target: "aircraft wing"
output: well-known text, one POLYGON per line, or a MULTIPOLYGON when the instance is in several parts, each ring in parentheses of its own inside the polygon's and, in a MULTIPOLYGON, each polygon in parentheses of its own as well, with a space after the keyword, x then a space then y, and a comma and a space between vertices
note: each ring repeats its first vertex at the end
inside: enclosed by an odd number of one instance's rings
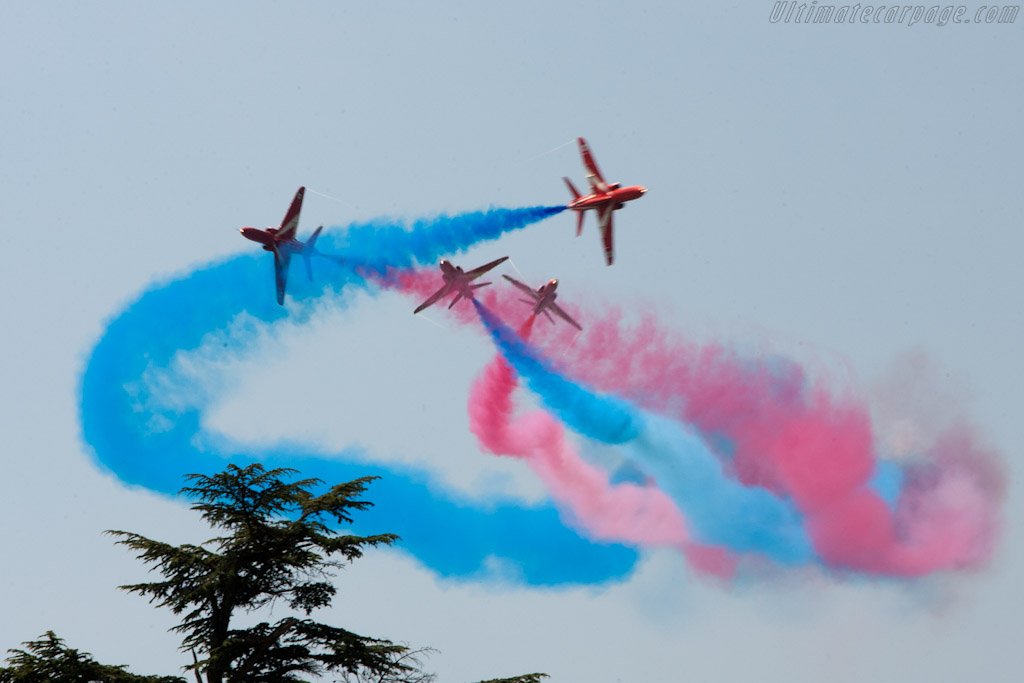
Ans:
POLYGON ((609 192, 608 186, 600 172, 585 140, 581 136, 578 140, 580 151, 583 163, 587 171, 587 179, 594 190, 601 193, 605 193, 609 192))
POLYGON ((414 314, 417 314, 428 307, 432 305, 449 293, 450 288, 447 282, 442 287, 414 310, 414 314))
POLYGON ((304 196, 305 187, 300 187, 297 191, 276 235, 276 237, 284 239, 295 239, 298 224, 304 196))
POLYGON ((284 305, 284 300, 289 263, 290 263, 290 254, 274 249, 274 262, 275 276, 277 300, 280 305, 284 305))
POLYGON ((613 214, 614 208, 610 203, 598 209, 598 222, 602 238, 607 264, 612 266, 613 260, 613 214))
POLYGON ((566 312, 552 300, 548 305, 558 316, 582 332, 582 326, 577 322, 566 312))
POLYGON ((516 287, 536 300, 540 300, 540 295, 533 289, 524 283, 513 278, 507 275, 503 275, 503 277, 516 287))
POLYGON ((465 273, 468 279, 474 279, 489 271, 509 258, 508 255, 500 258, 465 273))

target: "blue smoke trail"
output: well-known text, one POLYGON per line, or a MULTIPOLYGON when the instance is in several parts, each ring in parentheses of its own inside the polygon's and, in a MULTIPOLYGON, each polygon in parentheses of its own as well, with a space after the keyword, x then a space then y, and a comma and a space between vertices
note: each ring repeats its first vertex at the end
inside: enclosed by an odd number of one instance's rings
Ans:
POLYGON ((332 253, 340 255, 353 265, 380 272, 387 267, 402 268, 434 262, 443 256, 461 251, 480 242, 498 238, 502 235, 561 212, 566 207, 539 207, 527 209, 495 209, 416 221, 409 229, 384 220, 352 225, 340 232, 332 232, 318 243, 330 245, 332 253))
MULTIPOLYGON (((372 485, 367 495, 377 506, 356 518, 356 533, 397 532, 402 538, 400 547, 444 577, 476 577, 506 571, 533 585, 600 582, 626 575, 636 563, 636 552, 625 547, 592 543, 561 524, 554 506, 527 508, 498 503, 482 505, 436 490, 425 473, 409 467, 370 465, 352 449, 328 456, 296 444, 280 444, 270 448, 246 448, 204 430, 201 416, 218 388, 202 387, 204 378, 175 377, 175 359, 180 352, 200 349, 214 337, 225 355, 243 352, 255 330, 287 320, 302 322, 309 313, 305 307, 280 307, 275 303, 271 257, 258 252, 224 260, 151 287, 110 322, 88 360, 81 379, 81 422, 83 438, 100 464, 126 483, 172 496, 184 485, 183 474, 216 472, 230 462, 241 466, 258 461, 269 467, 294 467, 307 477, 318 477, 329 484, 369 475, 383 477, 372 485), (169 375, 174 388, 191 395, 190 401, 175 403, 160 395, 168 387, 148 380, 169 375)), ((317 246, 323 252, 344 256, 349 267, 331 267, 332 278, 311 284, 293 271, 288 296, 299 301, 323 300, 342 307, 345 301, 337 293, 370 286, 354 266, 379 270, 430 262, 560 212, 564 207, 516 209, 499 209, 417 222, 410 230, 394 224, 369 223, 323 234, 317 246)), ((273 419, 266 414, 253 419, 273 419)))
POLYGON ((595 394, 552 371, 545 360, 534 353, 515 331, 505 325, 481 303, 474 299, 473 303, 489 331, 502 352, 531 389, 540 396, 549 410, 574 431, 606 444, 621 444, 635 439, 638 435, 638 425, 635 415, 635 409, 626 402, 613 396, 595 394))
POLYGON ((705 543, 725 546, 737 552, 761 552, 783 564, 800 564, 814 560, 814 552, 795 507, 760 487, 744 486, 726 475, 720 462, 697 434, 674 421, 648 413, 616 397, 598 394, 560 375, 510 328, 482 304, 474 300, 477 311, 500 351, 549 410, 568 426, 584 436, 609 444, 619 444, 628 458, 657 481, 659 488, 672 498, 684 513, 696 539, 705 543))

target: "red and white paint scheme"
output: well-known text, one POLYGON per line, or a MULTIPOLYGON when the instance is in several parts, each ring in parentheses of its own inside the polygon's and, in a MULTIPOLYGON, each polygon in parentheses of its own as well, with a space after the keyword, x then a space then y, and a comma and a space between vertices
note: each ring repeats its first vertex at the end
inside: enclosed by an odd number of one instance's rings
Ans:
POLYGON ((242 227, 239 232, 246 238, 261 244, 264 250, 273 252, 277 299, 278 303, 283 305, 288 272, 291 256, 297 254, 304 258, 308 277, 312 280, 311 256, 315 253, 315 242, 323 227, 318 227, 306 243, 300 242, 295 238, 304 195, 305 188, 300 186, 279 228, 268 227, 264 230, 251 227, 242 227))
POLYGON ((458 293, 447 308, 451 309, 462 297, 473 299, 473 290, 492 284, 488 282, 471 284, 471 282, 509 258, 505 256, 467 272, 443 258, 439 264, 444 282, 442 287, 414 310, 415 315, 432 305, 452 292, 458 293))
POLYGON ((503 277, 520 290, 532 297, 531 300, 520 299, 525 303, 533 307, 533 315, 544 314, 550 322, 555 322, 550 313, 553 312, 571 325, 582 331, 582 326, 554 302, 557 296, 556 290, 558 285, 558 279, 552 279, 542 286, 535 290, 524 283, 504 274, 503 277))
POLYGON ((644 187, 638 186, 621 187, 619 183, 606 183, 597 167, 585 140, 580 136, 578 142, 583 163, 587 171, 587 177, 592 193, 582 196, 568 178, 563 178, 574 198, 566 207, 578 212, 576 235, 581 235, 585 211, 592 209, 596 210, 606 258, 608 266, 613 263, 613 211, 621 209, 626 202, 639 198, 648 190, 644 187))

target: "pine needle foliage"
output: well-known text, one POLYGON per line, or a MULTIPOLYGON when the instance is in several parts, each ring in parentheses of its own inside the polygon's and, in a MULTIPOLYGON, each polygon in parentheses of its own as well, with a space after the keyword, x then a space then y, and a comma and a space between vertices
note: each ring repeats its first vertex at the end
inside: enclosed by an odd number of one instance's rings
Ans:
POLYGON ((339 534, 331 525, 351 525, 353 512, 364 511, 373 504, 360 498, 374 477, 366 477, 337 485, 317 496, 312 491, 323 483, 316 479, 289 481, 297 471, 285 468, 266 470, 258 463, 242 468, 233 465, 213 476, 194 474, 186 477, 190 484, 180 492, 196 501, 193 506, 210 526, 225 533, 201 544, 175 546, 126 531, 107 531, 164 577, 162 581, 124 585, 119 588, 148 597, 151 603, 168 608, 182 620, 173 630, 183 634, 182 650, 192 652, 194 663, 188 667, 200 683, 251 683, 285 683, 308 681, 327 672, 400 673, 403 665, 396 656, 407 649, 390 641, 366 637, 309 619, 312 612, 330 604, 336 592, 330 580, 333 571, 362 556, 365 548, 389 545, 399 539, 393 534, 362 536, 339 534), (293 615, 247 628, 231 628, 233 616, 281 603, 287 606, 293 615))
POLYGON ((0 683, 84 683, 90 681, 102 681, 106 683, 185 683, 180 677, 138 675, 128 672, 124 665, 103 665, 93 659, 91 654, 67 647, 64 640, 60 638, 52 631, 48 631, 37 640, 23 643, 25 650, 10 649, 7 662, 11 666, 0 669, 0 683))

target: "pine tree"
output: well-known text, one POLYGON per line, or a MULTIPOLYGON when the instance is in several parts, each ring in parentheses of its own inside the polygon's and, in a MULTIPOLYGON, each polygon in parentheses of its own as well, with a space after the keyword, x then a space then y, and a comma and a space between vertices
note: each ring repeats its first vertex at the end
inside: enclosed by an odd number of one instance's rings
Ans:
POLYGON ((40 639, 23 643, 27 650, 10 649, 7 661, 11 666, 0 669, 0 683, 84 683, 88 681, 101 681, 105 683, 185 683, 181 677, 148 676, 133 674, 126 671, 124 665, 114 666, 101 664, 92 659, 92 655, 67 647, 63 639, 57 637, 53 631, 47 631, 40 639))
POLYGON ((192 652, 194 663, 188 666, 200 683, 250 683, 282 683, 308 680, 325 672, 382 674, 414 673, 400 656, 407 647, 313 621, 309 616, 315 610, 329 605, 335 593, 331 571, 362 556, 364 548, 391 544, 399 538, 392 534, 369 536, 341 535, 329 523, 351 525, 351 513, 367 509, 372 503, 358 498, 375 477, 366 477, 335 486, 318 496, 311 491, 322 483, 315 479, 287 482, 296 472, 290 469, 265 470, 260 464, 240 468, 230 464, 226 471, 212 476, 188 475, 191 484, 181 492, 197 501, 192 505, 211 526, 225 533, 199 545, 174 546, 125 531, 107 531, 163 575, 164 581, 126 585, 119 588, 145 596, 183 618, 174 630, 183 634, 182 650, 192 652), (232 617, 282 602, 296 614, 246 628, 232 628, 232 617))

